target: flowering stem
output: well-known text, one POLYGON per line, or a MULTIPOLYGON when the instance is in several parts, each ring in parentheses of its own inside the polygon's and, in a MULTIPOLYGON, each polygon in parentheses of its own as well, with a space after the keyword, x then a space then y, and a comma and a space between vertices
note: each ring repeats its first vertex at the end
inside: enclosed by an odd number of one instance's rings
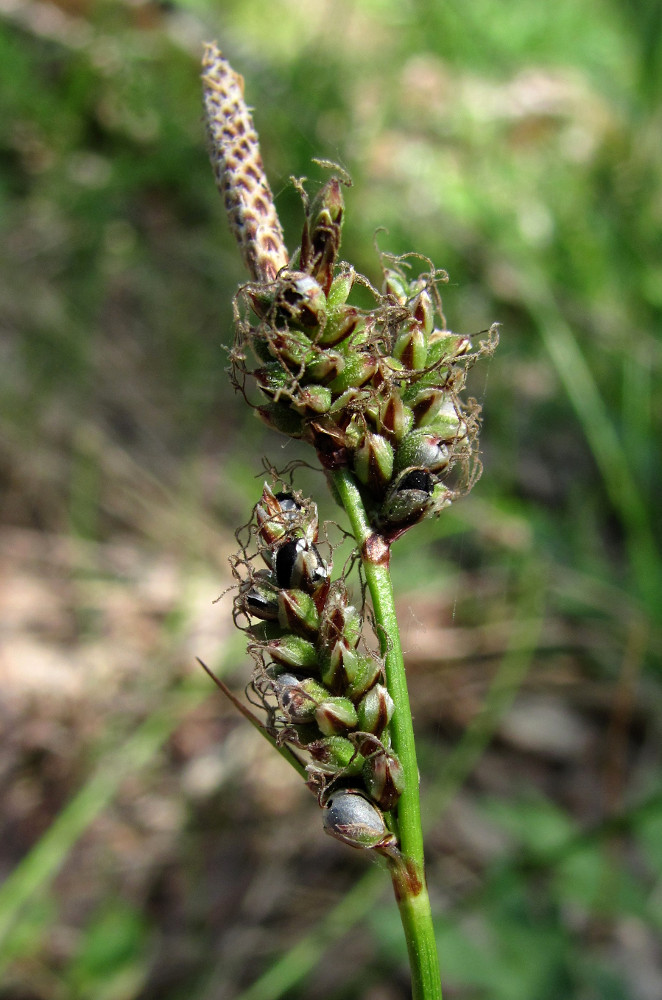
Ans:
POLYGON ((329 473, 336 492, 348 516, 359 550, 372 601, 376 629, 384 656, 387 686, 395 705, 391 726, 393 750, 399 758, 405 773, 405 786, 397 807, 398 832, 402 859, 388 862, 405 934, 411 967, 413 1000, 441 1000, 442 996, 435 936, 425 876, 419 793, 419 778, 411 712, 389 568, 390 546, 371 527, 359 489, 353 475, 345 468, 329 473))

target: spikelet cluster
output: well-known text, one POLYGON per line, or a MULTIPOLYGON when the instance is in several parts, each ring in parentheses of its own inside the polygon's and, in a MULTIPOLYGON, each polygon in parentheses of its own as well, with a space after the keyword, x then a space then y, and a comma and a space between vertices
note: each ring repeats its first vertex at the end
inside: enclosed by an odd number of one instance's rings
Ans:
POLYGON ((266 713, 268 731, 280 742, 288 744, 307 761, 308 782, 325 808, 325 830, 339 837, 335 817, 343 801, 371 818, 358 837, 354 823, 351 837, 340 837, 358 847, 383 847, 393 842, 381 812, 394 810, 403 788, 402 765, 390 748, 388 726, 395 706, 384 684, 382 658, 365 647, 362 637, 364 624, 362 612, 351 603, 344 579, 331 580, 331 565, 319 549, 317 505, 290 490, 275 492, 266 484, 249 526, 249 542, 233 562, 238 589, 235 601, 235 621, 249 633, 249 649, 256 663, 251 688, 266 713), (255 569, 256 558, 263 565, 255 569))
POLYGON ((496 328, 475 348, 471 339, 446 330, 437 286, 446 276, 433 270, 409 280, 407 260, 382 260, 383 290, 374 292, 375 308, 364 310, 347 302, 355 283, 369 284, 338 259, 344 207, 341 180, 332 176, 307 209, 302 241, 291 266, 282 270, 273 282, 245 285, 235 302, 236 340, 232 358, 235 385, 249 397, 250 382, 260 391, 256 406, 260 417, 279 431, 312 443, 325 469, 351 468, 360 485, 373 525, 389 542, 426 516, 437 514, 459 494, 470 488, 480 472, 477 450, 479 406, 461 398, 468 366, 495 348, 496 328))

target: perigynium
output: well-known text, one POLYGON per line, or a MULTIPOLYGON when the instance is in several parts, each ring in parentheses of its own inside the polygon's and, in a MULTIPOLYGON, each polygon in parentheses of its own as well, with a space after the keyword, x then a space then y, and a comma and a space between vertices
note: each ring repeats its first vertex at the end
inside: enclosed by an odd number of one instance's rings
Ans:
POLYGON ((419 255, 382 256, 380 291, 339 257, 347 177, 337 168, 311 201, 300 184, 305 219, 300 245, 290 258, 261 159, 257 135, 243 96, 243 81, 213 43, 204 49, 203 80, 210 155, 232 229, 251 278, 234 297, 235 339, 231 354, 231 380, 263 422, 313 447, 335 497, 348 515, 372 606, 370 612, 352 598, 343 573, 333 579, 331 557, 321 542, 316 503, 276 477, 264 487, 232 565, 237 587, 234 608, 235 622, 246 631, 254 666, 251 683, 254 699, 263 710, 262 730, 303 771, 323 810, 323 830, 346 844, 384 858, 392 878, 408 944, 414 1000, 442 997, 436 948, 425 878, 414 736, 389 570, 392 542, 423 519, 436 516, 473 486, 482 471, 478 455, 479 405, 462 395, 469 366, 496 349, 496 326, 479 342, 447 330, 438 288, 448 277, 419 255), (373 309, 360 308, 349 301, 354 285, 369 287, 374 299, 373 309), (425 266, 412 278, 411 265, 425 266))

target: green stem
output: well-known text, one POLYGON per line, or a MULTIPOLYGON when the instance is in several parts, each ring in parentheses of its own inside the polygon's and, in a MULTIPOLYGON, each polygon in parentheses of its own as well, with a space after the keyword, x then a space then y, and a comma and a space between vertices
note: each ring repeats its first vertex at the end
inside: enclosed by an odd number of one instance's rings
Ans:
POLYGON ((419 793, 419 778, 410 705, 389 567, 390 548, 370 525, 359 489, 353 475, 342 468, 330 474, 338 496, 349 518, 358 547, 372 601, 376 627, 385 661, 386 683, 396 706, 390 728, 393 747, 404 769, 405 787, 397 807, 398 833, 404 864, 393 862, 389 865, 407 944, 411 969, 413 1000, 442 1000, 435 935, 425 876, 419 793))

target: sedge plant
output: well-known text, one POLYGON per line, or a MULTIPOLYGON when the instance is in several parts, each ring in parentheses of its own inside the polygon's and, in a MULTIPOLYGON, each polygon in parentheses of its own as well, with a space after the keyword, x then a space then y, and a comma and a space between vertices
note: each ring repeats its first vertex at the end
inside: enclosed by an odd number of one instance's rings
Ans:
POLYGON ((462 395, 468 367, 497 346, 496 327, 479 343, 447 330, 438 289, 447 276, 426 261, 428 271, 411 276, 414 254, 399 258, 381 256, 382 287, 378 290, 339 258, 346 177, 338 168, 311 201, 300 183, 305 218, 300 246, 289 255, 261 159, 257 135, 243 95, 243 81, 213 43, 204 54, 203 83, 210 156, 231 226, 250 278, 234 298, 235 341, 230 354, 232 382, 269 426, 314 448, 336 502, 345 510, 370 603, 352 599, 344 572, 333 578, 331 559, 322 554, 316 502, 276 477, 265 485, 231 563, 236 582, 234 621, 245 630, 254 664, 250 690, 261 715, 241 708, 304 777, 321 805, 323 830, 346 844, 380 858, 389 870, 407 942, 414 1000, 441 1000, 441 985, 432 917, 426 883, 414 733, 389 567, 392 543, 424 519, 438 515, 475 483, 481 468, 478 453, 479 406, 462 395), (349 301, 357 283, 371 289, 374 308, 360 308, 349 301))

